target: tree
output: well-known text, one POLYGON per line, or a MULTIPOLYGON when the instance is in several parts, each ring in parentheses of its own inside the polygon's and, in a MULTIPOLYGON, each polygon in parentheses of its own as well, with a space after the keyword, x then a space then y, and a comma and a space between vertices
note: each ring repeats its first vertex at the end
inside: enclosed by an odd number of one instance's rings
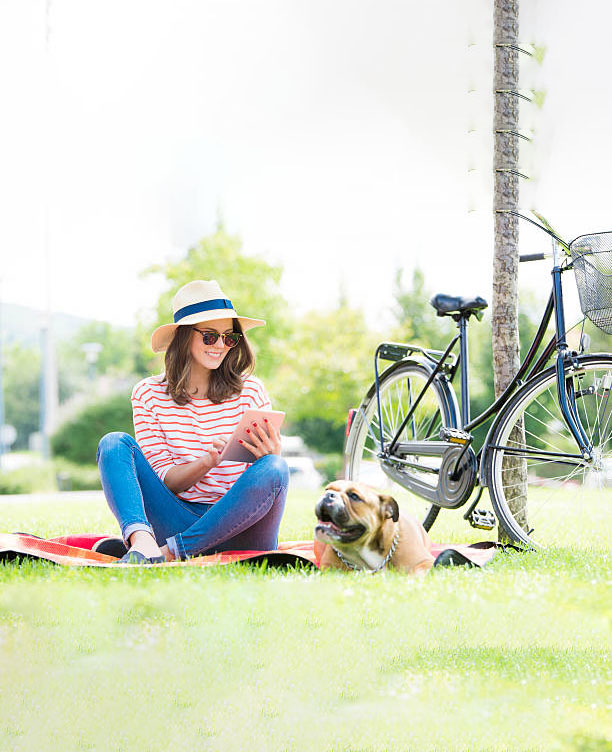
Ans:
MULTIPOLYGON (((3 383, 5 407, 5 421, 17 429, 17 438, 11 450, 27 449, 29 436, 40 429, 41 355, 39 349, 13 344, 3 350, 3 383)), ((59 378, 59 391, 60 401, 65 400, 71 393, 69 377, 65 369, 60 369, 59 378)))
POLYGON ((87 388, 90 377, 105 375, 120 377, 141 377, 147 375, 148 371, 140 356, 139 330, 113 326, 109 322, 91 321, 80 328, 72 338, 59 344, 58 349, 60 371, 72 392, 81 391, 87 388), (89 343, 97 343, 100 347, 95 363, 88 363, 84 346, 89 343))
POLYGON ((447 345, 453 330, 453 322, 449 319, 438 316, 429 302, 431 294, 426 288, 424 274, 420 268, 414 267, 412 278, 412 284, 410 288, 405 287, 403 283, 403 273, 401 269, 396 270, 394 285, 394 292, 395 304, 393 308, 393 312, 398 323, 398 327, 395 337, 404 342, 413 342, 437 349, 444 349, 447 345))
POLYGON ((28 447, 28 438, 31 433, 39 430, 40 416, 40 380, 41 358, 38 350, 15 344, 6 348, 3 354, 4 363, 3 374, 4 397, 5 403, 5 422, 16 427, 17 433, 17 439, 11 449, 24 449, 28 447))
POLYGON ((373 380, 373 355, 378 339, 369 331, 362 312, 349 307, 345 301, 341 301, 335 310, 323 313, 312 312, 303 316, 296 324, 293 336, 286 344, 284 362, 270 388, 275 407, 287 411, 288 429, 300 434, 309 446, 321 452, 341 453, 348 410, 359 406, 367 388, 373 380))
MULTIPOLYGON (((289 312, 287 303, 280 292, 282 266, 271 264, 260 256, 243 253, 241 240, 238 236, 228 234, 221 222, 214 233, 204 238, 194 247, 188 250, 184 259, 153 266, 143 271, 145 275, 156 273, 164 276, 168 283, 168 288, 159 299, 154 327, 169 322, 172 298, 181 286, 195 279, 216 279, 232 302, 239 315, 266 319, 266 326, 249 331, 249 339, 255 350, 258 360, 257 373, 264 379, 274 374, 284 361, 284 343, 290 330, 289 312)), ((155 360, 151 357, 149 365, 153 367, 155 360)))
POLYGON ((494 84, 494 127, 495 131, 494 150, 494 199, 495 221, 492 316, 492 337, 495 389, 496 395, 501 394, 512 379, 519 365, 518 292, 518 219, 509 212, 518 210, 519 187, 518 182, 518 143, 515 134, 518 130, 518 98, 509 93, 518 89, 518 51, 509 45, 518 46, 518 0, 495 0, 494 21, 495 61, 494 84))
POLYGON ((97 448, 100 439, 107 433, 113 431, 121 431, 133 435, 132 411, 129 393, 117 393, 105 399, 89 405, 82 410, 73 419, 63 423, 52 437, 51 446, 54 455, 58 455, 78 464, 95 464, 97 448))
MULTIPOLYGON (((492 341, 495 393, 498 397, 510 383, 520 364, 520 347, 518 317, 518 218, 509 212, 517 211, 519 202, 518 137, 519 100, 517 96, 519 71, 518 60, 518 0, 494 0, 494 41, 495 49, 494 76, 494 249, 492 315, 492 341)), ((526 463, 523 459, 506 457, 504 475, 507 485, 507 498, 517 520, 520 516, 526 526, 526 508, 519 512, 526 499, 526 463)), ((522 426, 518 424, 510 441, 524 443, 522 426)))

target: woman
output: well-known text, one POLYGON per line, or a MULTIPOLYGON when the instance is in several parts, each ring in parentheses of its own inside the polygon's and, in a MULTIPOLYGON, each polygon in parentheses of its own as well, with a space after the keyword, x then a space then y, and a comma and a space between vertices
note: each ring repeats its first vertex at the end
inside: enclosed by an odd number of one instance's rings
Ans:
POLYGON ((280 434, 270 425, 251 425, 251 442, 244 444, 257 458, 252 464, 220 461, 220 454, 246 408, 271 409, 270 401, 261 382, 251 375, 255 360, 243 332, 266 323, 262 320, 239 317, 216 281, 197 280, 182 287, 173 298, 174 323, 157 327, 152 336, 152 351, 165 352, 165 374, 142 379, 131 393, 136 441, 129 434, 114 432, 103 437, 98 448, 98 462, 106 500, 119 523, 128 552, 120 561, 131 563, 154 563, 228 550, 274 550, 288 486, 288 468, 281 456, 280 434))

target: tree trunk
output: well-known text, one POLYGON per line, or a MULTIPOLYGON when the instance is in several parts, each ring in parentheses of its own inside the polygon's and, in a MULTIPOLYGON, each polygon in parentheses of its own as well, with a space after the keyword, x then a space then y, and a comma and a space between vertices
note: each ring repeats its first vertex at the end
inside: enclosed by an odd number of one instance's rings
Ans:
MULTIPOLYGON (((518 137, 509 132, 519 129, 519 98, 508 92, 519 90, 518 52, 508 45, 518 45, 519 9, 518 0, 494 0, 494 33, 495 55, 494 78, 494 245, 492 316, 492 342, 495 392, 498 397, 511 381, 520 364, 520 349, 518 323, 518 218, 503 210, 518 210, 519 202, 518 149, 518 137)), ((520 522, 527 530, 526 507, 526 484, 527 476, 525 459, 506 457, 503 464, 503 474, 507 499, 513 511, 520 515, 520 522)), ((510 437, 511 444, 524 445, 524 433, 520 425, 510 437)))

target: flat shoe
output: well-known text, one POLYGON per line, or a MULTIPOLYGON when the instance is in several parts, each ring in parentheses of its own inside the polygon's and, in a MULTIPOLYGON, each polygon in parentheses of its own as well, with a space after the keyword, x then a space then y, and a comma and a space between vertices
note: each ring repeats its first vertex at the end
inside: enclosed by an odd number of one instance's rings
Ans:
POLYGON ((435 560, 433 564, 434 567, 447 566, 463 566, 474 567, 475 564, 458 551, 449 548, 441 552, 435 560))
POLYGON ((125 563, 134 565, 145 564, 154 564, 166 562, 165 556, 147 557, 139 551, 135 550, 130 550, 118 561, 114 564, 125 563))
POLYGON ((93 545, 92 550, 99 553, 119 558, 125 555, 128 549, 121 538, 117 537, 107 537, 98 541, 93 545))

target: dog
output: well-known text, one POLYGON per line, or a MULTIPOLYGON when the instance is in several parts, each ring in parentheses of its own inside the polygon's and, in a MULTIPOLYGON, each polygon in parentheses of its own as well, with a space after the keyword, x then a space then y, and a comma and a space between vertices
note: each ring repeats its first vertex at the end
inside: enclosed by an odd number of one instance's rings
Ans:
POLYGON ((425 574, 433 566, 434 558, 430 552, 432 543, 423 526, 412 516, 401 513, 396 500, 362 483, 340 480, 327 484, 323 496, 316 505, 315 510, 318 520, 315 530, 315 552, 321 568, 363 569, 372 572, 388 567, 415 574, 425 574))

